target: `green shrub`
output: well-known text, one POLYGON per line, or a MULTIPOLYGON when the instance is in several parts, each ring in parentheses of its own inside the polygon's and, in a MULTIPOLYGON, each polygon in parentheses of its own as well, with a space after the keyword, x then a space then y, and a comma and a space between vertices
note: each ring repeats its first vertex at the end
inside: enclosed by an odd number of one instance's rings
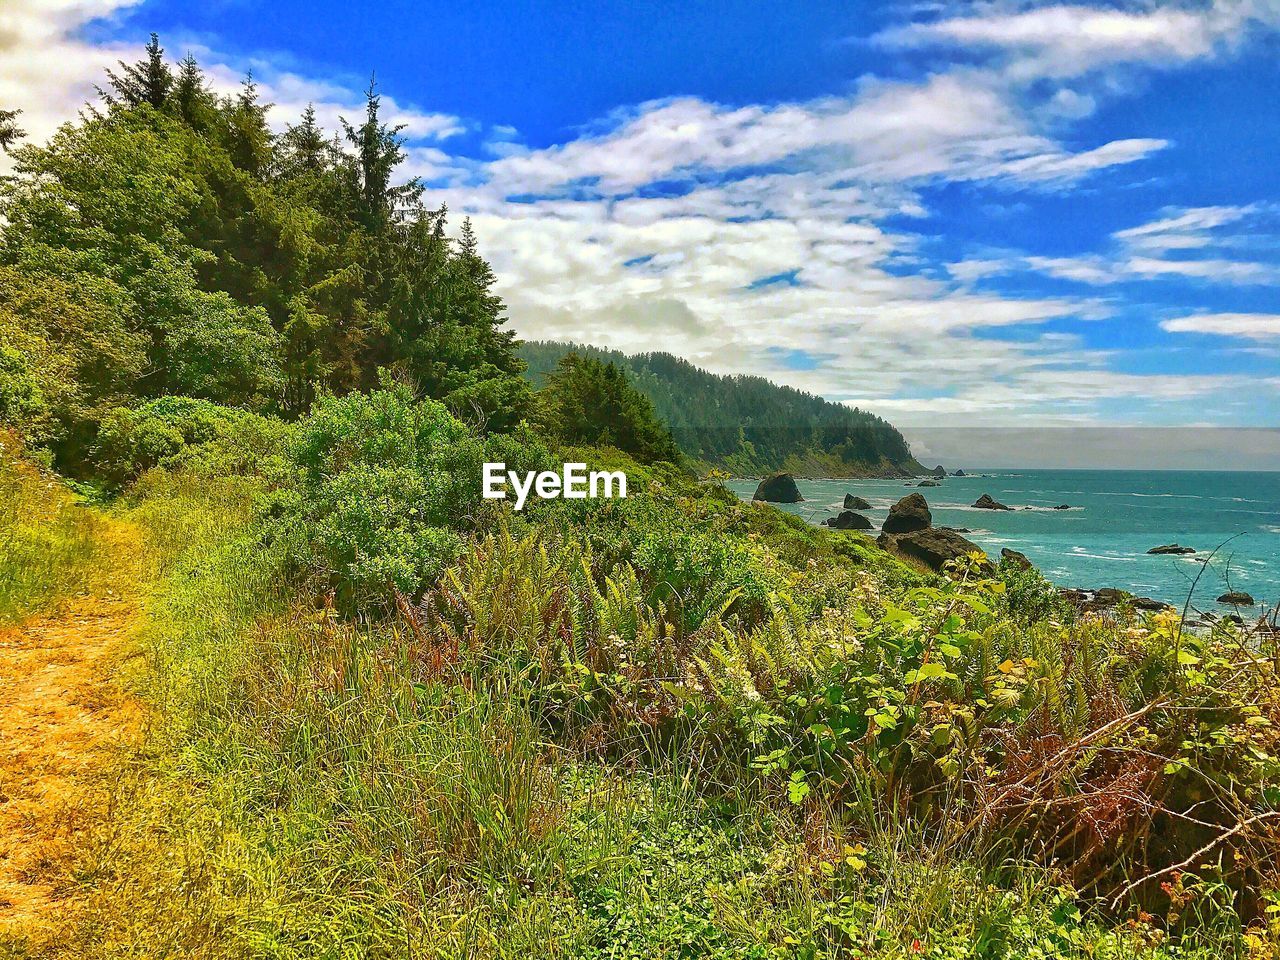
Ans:
POLYGON ((416 600, 460 552, 465 534, 481 527, 501 510, 495 502, 482 499, 482 468, 485 461, 506 462, 510 470, 544 469, 551 457, 531 433, 479 438, 437 401, 415 399, 406 387, 396 386, 365 394, 322 398, 297 428, 285 458, 294 485, 279 493, 273 507, 272 536, 288 538, 290 553, 301 573, 317 575, 336 591, 343 606, 350 611, 364 605, 377 609, 390 603, 397 591, 416 600))
POLYGON ((124 485, 154 466, 173 464, 192 455, 200 445, 222 442, 223 469, 254 462, 280 438, 284 425, 237 408, 225 407, 206 400, 189 397, 171 396, 148 401, 133 407, 116 408, 104 418, 98 436, 95 455, 102 473, 111 484, 124 485))

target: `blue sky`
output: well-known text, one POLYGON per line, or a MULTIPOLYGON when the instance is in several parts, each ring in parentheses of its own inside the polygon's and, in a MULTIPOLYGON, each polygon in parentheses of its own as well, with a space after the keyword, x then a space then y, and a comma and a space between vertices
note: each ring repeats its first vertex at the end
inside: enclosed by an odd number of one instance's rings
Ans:
MULTIPOLYGON (((1097 423, 1273 427, 1280 421, 1280 0, 1081 3, 1002 2, 760 3, 348 3, 288 0, 7 0, 0 28, 0 101, 27 109, 27 125, 37 137, 71 115, 115 56, 133 56, 154 29, 175 58, 191 49, 226 90, 252 68, 283 125, 312 100, 328 122, 353 113, 372 70, 392 112, 409 125, 412 168, 453 211, 471 213, 521 335, 578 339, 629 350, 667 349, 720 372, 753 372, 877 411, 919 435, 954 425, 1075 426, 1097 423)), ((927 443, 945 455, 948 442, 937 434, 927 443)))

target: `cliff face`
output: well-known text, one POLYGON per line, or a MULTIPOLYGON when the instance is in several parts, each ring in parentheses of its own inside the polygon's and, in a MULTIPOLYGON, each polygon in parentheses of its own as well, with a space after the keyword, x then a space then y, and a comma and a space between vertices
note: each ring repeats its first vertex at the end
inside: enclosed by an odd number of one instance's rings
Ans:
POLYGON ((658 415, 668 424, 682 452, 699 466, 752 477, 783 470, 798 476, 844 478, 906 478, 928 472, 914 459, 904 438, 894 426, 873 414, 752 376, 715 375, 673 355, 662 353, 630 355, 589 346, 556 342, 523 343, 518 352, 528 365, 526 376, 536 388, 564 354, 571 352, 612 362, 624 369, 638 390, 650 399, 658 415))

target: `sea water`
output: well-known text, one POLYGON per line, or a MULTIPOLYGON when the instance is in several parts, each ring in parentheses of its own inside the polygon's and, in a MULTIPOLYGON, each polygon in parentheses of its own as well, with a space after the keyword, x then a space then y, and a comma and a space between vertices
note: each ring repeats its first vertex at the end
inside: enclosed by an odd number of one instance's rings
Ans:
MULTIPOLYGON (((1280 600, 1280 473, 1160 471, 968 470, 965 477, 945 477, 938 487, 922 488, 902 480, 797 480, 804 503, 776 506, 817 524, 841 511, 845 492, 864 497, 873 507, 864 513, 878 529, 891 505, 909 492, 920 492, 928 501, 935 525, 970 529, 965 535, 997 559, 1002 547, 1023 552, 1046 576, 1062 586, 1085 588, 1115 587, 1181 606, 1189 595, 1198 610, 1229 611, 1214 601, 1229 589, 1247 592, 1259 602, 1253 613, 1280 600), (1148 555, 1149 548, 1174 542, 1197 549, 1195 555, 1148 555), (1015 509, 1008 511, 979 510, 971 506, 984 493, 1015 509), (1052 509, 1066 503, 1070 510, 1052 509)), ((758 481, 741 479, 727 485, 743 499, 751 499, 758 481)))

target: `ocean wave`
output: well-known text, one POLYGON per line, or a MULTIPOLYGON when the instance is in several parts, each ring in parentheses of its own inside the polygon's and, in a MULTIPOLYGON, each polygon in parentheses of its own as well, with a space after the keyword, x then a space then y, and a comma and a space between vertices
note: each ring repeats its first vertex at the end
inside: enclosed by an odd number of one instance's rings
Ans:
POLYGON ((1136 562, 1138 558, 1131 556, 1105 555, 1087 552, 1087 548, 1082 546, 1075 546, 1071 548, 1071 554, 1076 557, 1118 562, 1136 562))
POLYGON ((1207 497, 1200 495, 1165 493, 1156 494, 1120 491, 1097 491, 1091 495, 1100 496, 1131 497, 1156 499, 1171 498, 1204 500, 1202 499, 1229 499, 1222 498, 1207 497))

